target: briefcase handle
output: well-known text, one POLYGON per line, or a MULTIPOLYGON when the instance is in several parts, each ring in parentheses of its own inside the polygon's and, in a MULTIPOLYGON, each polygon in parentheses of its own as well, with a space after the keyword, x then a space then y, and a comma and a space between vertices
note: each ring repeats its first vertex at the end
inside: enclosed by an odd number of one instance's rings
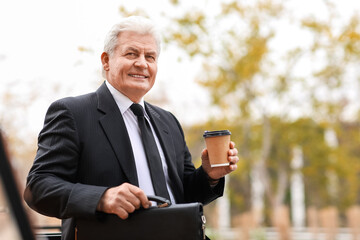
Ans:
POLYGON ((157 207, 161 208, 162 207, 166 207, 171 205, 171 201, 163 197, 158 196, 148 195, 147 197, 149 201, 153 201, 158 203, 157 206, 157 207))

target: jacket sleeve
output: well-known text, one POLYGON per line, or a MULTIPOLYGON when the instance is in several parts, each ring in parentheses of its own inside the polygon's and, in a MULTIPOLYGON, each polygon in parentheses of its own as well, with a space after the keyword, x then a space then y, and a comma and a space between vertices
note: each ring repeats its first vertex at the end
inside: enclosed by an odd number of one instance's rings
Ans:
POLYGON ((66 218, 80 216, 87 216, 95 214, 97 204, 107 187, 94 186, 77 183, 77 173, 81 148, 77 130, 77 125, 71 112, 64 101, 60 100, 51 105, 47 112, 43 128, 40 133, 38 139, 38 148, 34 163, 28 175, 24 198, 28 205, 36 211, 45 215, 60 218, 66 218))
POLYGON ((176 122, 178 128, 181 133, 182 137, 181 144, 177 145, 182 147, 184 167, 183 183, 184 191, 184 198, 185 202, 200 202, 204 204, 208 204, 209 203, 217 198, 222 196, 224 188, 225 178, 220 179, 219 183, 215 187, 211 187, 206 173, 201 166, 196 170, 192 162, 192 158, 185 141, 184 133, 180 124, 174 116, 173 116, 176 122))

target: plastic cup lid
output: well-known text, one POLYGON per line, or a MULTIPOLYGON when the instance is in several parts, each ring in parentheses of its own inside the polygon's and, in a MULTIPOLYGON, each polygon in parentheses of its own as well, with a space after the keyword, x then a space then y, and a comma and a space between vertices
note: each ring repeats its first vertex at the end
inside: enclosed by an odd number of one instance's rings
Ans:
POLYGON ((207 138, 208 137, 213 137, 220 136, 231 135, 231 132, 228 130, 219 130, 217 131, 205 131, 203 135, 203 137, 207 138))

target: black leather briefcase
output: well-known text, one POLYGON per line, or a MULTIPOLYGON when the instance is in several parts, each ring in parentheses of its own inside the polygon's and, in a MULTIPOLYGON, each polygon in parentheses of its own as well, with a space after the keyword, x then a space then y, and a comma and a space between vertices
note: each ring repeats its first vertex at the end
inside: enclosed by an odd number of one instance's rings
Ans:
POLYGON ((103 219, 77 219, 76 229, 77 240, 97 240, 99 239, 110 240, 194 240, 207 239, 205 235, 205 217, 203 214, 203 205, 200 203, 177 204, 171 205, 169 201, 160 197, 152 197, 148 196, 149 200, 158 202, 160 207, 151 207, 148 209, 137 210, 133 213, 129 215, 128 219, 124 220, 115 215, 107 214, 103 219))

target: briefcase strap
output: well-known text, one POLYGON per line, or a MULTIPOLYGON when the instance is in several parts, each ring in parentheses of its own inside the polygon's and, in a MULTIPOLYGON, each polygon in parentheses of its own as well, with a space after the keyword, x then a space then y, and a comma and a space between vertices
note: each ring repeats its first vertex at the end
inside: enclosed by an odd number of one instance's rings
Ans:
POLYGON ((157 207, 161 208, 162 207, 167 207, 171 205, 171 201, 165 198, 159 196, 155 196, 149 195, 147 197, 149 201, 153 201, 158 203, 157 206, 157 207))

